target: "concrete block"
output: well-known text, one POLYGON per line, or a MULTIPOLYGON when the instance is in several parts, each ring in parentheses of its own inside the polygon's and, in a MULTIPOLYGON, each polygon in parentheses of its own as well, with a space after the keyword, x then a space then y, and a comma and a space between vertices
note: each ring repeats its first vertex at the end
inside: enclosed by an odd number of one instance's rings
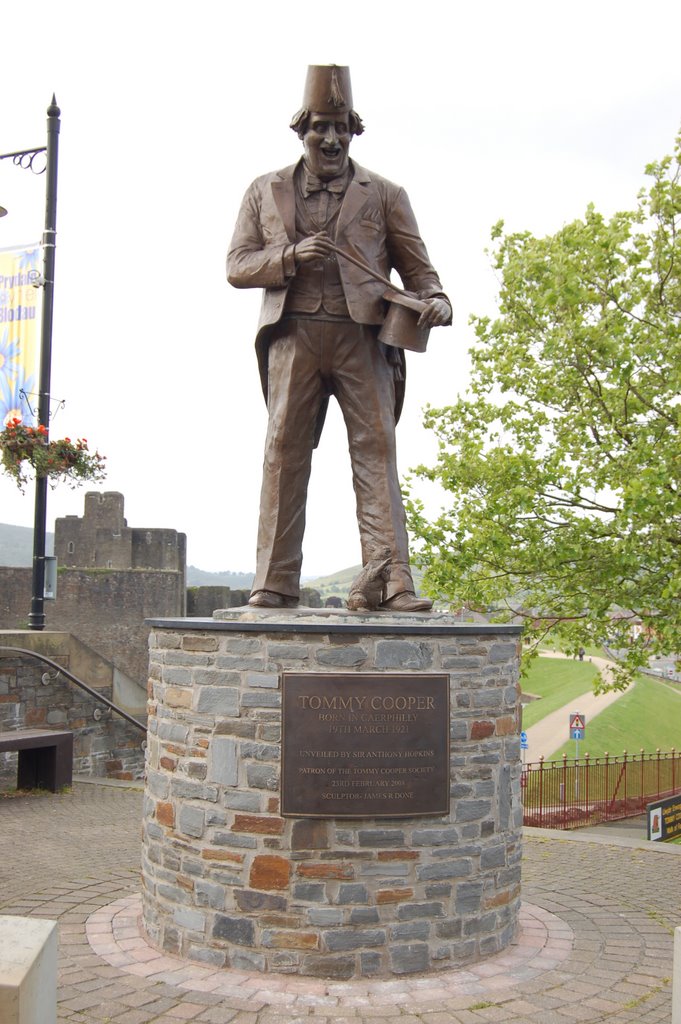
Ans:
POLYGON ((57 954, 57 923, 52 921, 14 916, 0 916, 0 1021, 4 1024, 56 1024, 57 954))
POLYGON ((681 1024, 681 927, 676 927, 674 931, 673 977, 672 1000, 672 1011, 671 1024, 681 1024))

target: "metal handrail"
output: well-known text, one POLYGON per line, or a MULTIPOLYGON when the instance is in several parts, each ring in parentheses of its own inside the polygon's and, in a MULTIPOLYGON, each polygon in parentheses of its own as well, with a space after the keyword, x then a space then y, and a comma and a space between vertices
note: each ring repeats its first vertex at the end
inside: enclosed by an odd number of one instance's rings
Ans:
POLYGON ((0 645, 0 655, 6 652, 27 656, 35 659, 55 669, 71 682, 86 692, 95 699, 100 701, 117 714, 146 734, 147 730, 146 726, 107 698, 90 687, 62 665, 46 656, 30 650, 15 647, 0 645))

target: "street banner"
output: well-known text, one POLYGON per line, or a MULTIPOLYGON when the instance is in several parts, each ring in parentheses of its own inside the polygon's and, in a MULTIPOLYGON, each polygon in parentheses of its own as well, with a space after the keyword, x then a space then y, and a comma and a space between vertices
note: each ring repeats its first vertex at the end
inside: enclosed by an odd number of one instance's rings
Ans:
POLYGON ((37 423, 37 369, 40 319, 39 308, 41 288, 36 286, 39 280, 42 248, 37 244, 0 250, 0 430, 12 419, 18 419, 29 426, 37 423))

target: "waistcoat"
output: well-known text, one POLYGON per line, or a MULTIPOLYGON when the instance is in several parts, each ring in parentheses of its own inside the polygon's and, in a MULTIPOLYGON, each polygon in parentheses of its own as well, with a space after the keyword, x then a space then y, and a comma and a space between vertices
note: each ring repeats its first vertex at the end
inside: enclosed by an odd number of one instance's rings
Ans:
MULTIPOLYGON (((300 265, 289 287, 284 310, 284 314, 304 313, 308 315, 317 314, 321 319, 325 313, 335 317, 350 318, 343 290, 336 255, 326 259, 300 265)), ((335 238, 337 223, 342 204, 333 195, 329 195, 329 215, 324 224, 315 221, 298 182, 296 182, 296 242, 325 229, 331 238, 335 238)))

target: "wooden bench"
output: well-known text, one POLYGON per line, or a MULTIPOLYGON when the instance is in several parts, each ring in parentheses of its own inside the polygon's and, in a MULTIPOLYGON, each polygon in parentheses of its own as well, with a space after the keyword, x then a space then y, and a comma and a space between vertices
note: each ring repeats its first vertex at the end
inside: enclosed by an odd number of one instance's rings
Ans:
POLYGON ((73 753, 73 732, 67 731, 22 729, 11 731, 0 732, 0 752, 18 751, 17 789, 24 790, 38 788, 45 789, 55 793, 64 787, 72 785, 73 753))

